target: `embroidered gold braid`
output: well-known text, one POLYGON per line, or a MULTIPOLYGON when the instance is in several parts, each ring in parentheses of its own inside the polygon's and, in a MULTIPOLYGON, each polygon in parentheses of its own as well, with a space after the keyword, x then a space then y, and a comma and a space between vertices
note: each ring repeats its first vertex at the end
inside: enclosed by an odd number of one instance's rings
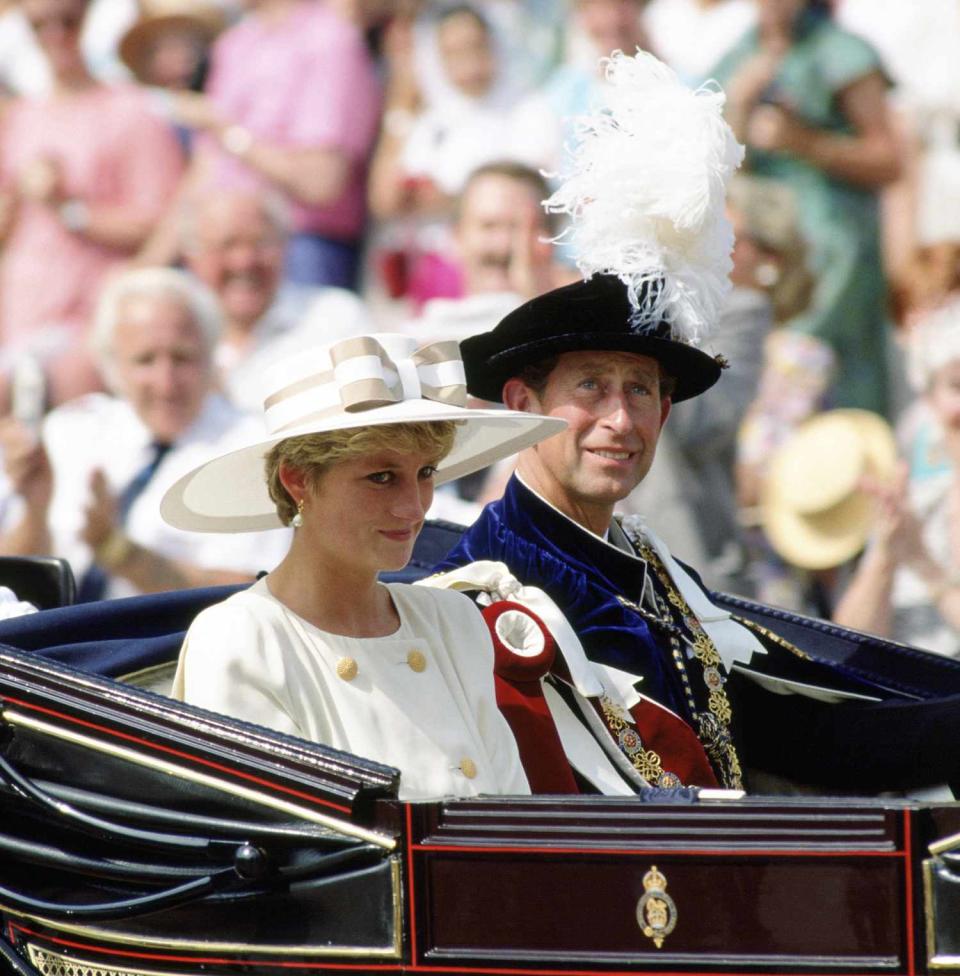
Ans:
MULTIPOLYGON (((708 698, 709 717, 699 712, 700 737, 708 754, 720 772, 724 785, 729 788, 742 789, 742 771, 737 753, 729 730, 732 714, 730 702, 721 682, 711 687, 708 698)), ((695 657, 704 669, 705 677, 709 673, 717 674, 722 666, 722 660, 716 648, 685 600, 676 588, 655 551, 647 544, 637 539, 640 555, 653 569, 666 592, 668 600, 681 614, 684 622, 693 637, 692 648, 695 657)))
POLYGON ((733 615, 733 619, 738 623, 773 643, 783 648, 795 656, 809 661, 811 656, 784 638, 760 624, 750 619, 737 615, 733 615))
POLYGON ((663 780, 664 774, 661 757, 653 750, 644 748, 637 734, 620 714, 620 710, 605 695, 600 698, 605 721, 620 743, 621 748, 641 777, 654 786, 663 780), (631 737, 631 741, 624 743, 624 735, 631 737))

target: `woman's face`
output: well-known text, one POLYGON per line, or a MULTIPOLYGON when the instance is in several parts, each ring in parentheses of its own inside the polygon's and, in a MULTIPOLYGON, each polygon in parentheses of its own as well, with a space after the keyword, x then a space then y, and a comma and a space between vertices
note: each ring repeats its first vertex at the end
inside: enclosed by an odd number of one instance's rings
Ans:
POLYGON ((608 55, 618 49, 630 54, 638 46, 645 46, 641 28, 641 13, 643 5, 639 0, 578 0, 575 9, 581 26, 599 54, 608 55))
POLYGON ((495 62, 488 30, 475 16, 465 11, 448 16, 438 28, 438 45, 444 70, 450 83, 467 95, 477 98, 487 93, 493 84, 495 76, 495 62))
POLYGON ((436 456, 383 450, 357 458, 338 462, 322 474, 314 490, 307 489, 302 516, 304 525, 297 532, 306 535, 317 558, 336 566, 341 573, 374 574, 381 571, 402 569, 409 561, 416 540, 433 499, 436 456))
POLYGON ((945 365, 935 374, 929 393, 929 400, 938 419, 947 432, 954 435, 960 434, 960 360, 955 359, 945 365))
POLYGON ((154 39, 145 55, 143 65, 143 78, 146 84, 177 90, 188 90, 196 77, 207 46, 202 32, 188 27, 175 26, 161 31, 154 39))
POLYGON ((41 49, 56 76, 73 70, 83 62, 80 50, 80 35, 87 6, 86 0, 23 0, 22 9, 41 49))
POLYGON ((758 18, 761 29, 771 29, 786 32, 791 30, 797 18, 807 5, 807 0, 757 0, 758 18))

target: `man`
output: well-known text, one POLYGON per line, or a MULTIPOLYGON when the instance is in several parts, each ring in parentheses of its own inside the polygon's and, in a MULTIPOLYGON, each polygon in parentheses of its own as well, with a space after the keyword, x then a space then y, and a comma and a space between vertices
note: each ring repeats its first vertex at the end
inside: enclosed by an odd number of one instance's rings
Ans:
POLYGON ((457 256, 463 274, 466 294, 470 295, 512 292, 526 299, 554 287, 556 271, 550 239, 555 233, 554 221, 542 208, 541 202, 548 194, 547 183, 540 173, 521 163, 504 161, 491 163, 478 168, 471 174, 457 203, 454 230, 457 256))
POLYGON ((260 191, 220 191, 207 195, 189 214, 181 229, 180 247, 189 269, 218 296, 225 327, 214 357, 223 389, 235 405, 258 412, 261 408, 260 384, 266 364, 304 343, 328 342, 365 331, 368 321, 365 307, 353 292, 339 287, 312 287, 283 283, 283 258, 287 238, 281 202, 260 191))
POLYGON ((521 163, 502 161, 479 166, 470 176, 457 202, 454 224, 455 256, 464 281, 464 297, 459 299, 434 299, 426 303, 421 317, 412 327, 425 338, 462 338, 490 328, 505 314, 524 301, 570 280, 576 273, 558 261, 550 241, 557 232, 554 219, 544 211, 541 202, 549 193, 547 183, 540 173, 521 163))
POLYGON ((724 361, 700 348, 720 314, 728 283, 732 230, 724 214, 722 189, 743 153, 720 117, 722 98, 685 89, 671 72, 649 55, 613 55, 607 74, 608 100, 575 148, 570 175, 546 204, 573 217, 570 236, 585 280, 537 296, 509 314, 492 330, 461 342, 469 392, 480 398, 568 420, 567 430, 523 452, 502 498, 488 506, 443 563, 435 584, 480 590, 527 605, 551 628, 560 651, 542 688, 567 759, 592 789, 622 788, 583 746, 585 729, 602 747, 615 776, 633 784, 743 787, 746 764, 808 783, 855 789, 892 789, 960 781, 960 761, 950 737, 960 734, 959 701, 914 702, 866 669, 832 667, 762 628, 746 627, 717 606, 694 572, 680 564, 643 518, 614 519, 614 507, 645 479, 673 403, 698 397, 720 380, 724 361))
MULTIPOLYGON (((654 336, 633 331, 625 286, 615 277, 599 275, 534 299, 506 317, 494 330, 462 343, 469 391, 487 400, 500 399, 508 407, 567 419, 567 430, 523 452, 502 499, 488 506, 441 565, 447 578, 467 579, 492 563, 503 563, 522 586, 540 588, 562 610, 592 663, 632 677, 642 699, 624 736, 624 723, 603 709, 608 730, 644 780, 652 785, 743 786, 746 765, 809 784, 860 791, 922 787, 960 779, 956 750, 948 745, 960 722, 956 698, 913 703, 879 686, 856 686, 867 698, 848 693, 865 674, 828 665, 769 632, 751 633, 714 605, 693 571, 677 562, 643 520, 614 518, 614 506, 645 478, 673 402, 700 395, 721 377, 721 365, 702 351, 672 339, 667 329, 654 336), (807 695, 802 685, 830 688, 827 698, 807 695)), ((568 698, 574 694, 563 664, 554 674, 568 698)), ((856 635, 842 635, 852 645, 856 635)))
MULTIPOLYGON (((741 771, 730 731, 730 712, 717 648, 689 657, 686 648, 705 645, 706 632, 687 606, 692 581, 677 582, 677 566, 666 551, 638 530, 613 519, 614 508, 647 474, 672 402, 700 394, 719 379, 721 365, 706 353, 667 338, 633 333, 626 287, 614 276, 599 276, 546 293, 512 312, 492 331, 462 342, 470 392, 514 409, 566 418, 567 430, 522 453, 503 498, 489 506, 446 560, 448 567, 483 559, 505 563, 521 583, 541 587, 567 616, 591 661, 638 676, 645 696, 684 720, 675 730, 677 751, 646 757, 648 774, 657 766, 660 783, 741 786, 741 771)), ((752 652, 750 635, 733 634, 724 650, 732 659, 752 652)))
POLYGON ((172 529, 159 516, 159 499, 180 476, 206 459, 252 438, 256 422, 242 416, 214 391, 212 357, 220 329, 215 299, 185 273, 169 269, 141 269, 114 279, 101 296, 94 325, 94 345, 105 379, 116 395, 90 394, 55 409, 45 418, 39 436, 12 418, 0 424, 0 444, 13 497, 6 513, 2 551, 16 555, 56 555, 68 559, 78 580, 81 600, 195 586, 247 582, 261 569, 270 570, 286 549, 286 531, 241 536, 201 535, 172 529))
MULTIPOLYGON (((614 518, 614 506, 645 478, 673 401, 700 395, 720 378, 720 365, 706 354, 669 337, 634 333, 625 287, 616 277, 599 275, 532 300, 505 318, 494 330, 462 343, 469 391, 487 400, 500 398, 510 408, 565 418, 567 430, 523 452, 502 499, 488 506, 441 565, 450 580, 459 566, 462 580, 491 562, 505 564, 521 585, 541 588, 565 615, 591 662, 632 677, 643 699, 634 712, 636 738, 623 738, 623 723, 604 711, 607 727, 644 780, 655 785, 743 786, 746 766, 757 769, 755 782, 771 783, 770 776, 852 791, 907 789, 960 780, 956 749, 949 744, 960 724, 958 700, 910 701, 860 669, 837 668, 768 632, 751 633, 714 605, 692 570, 680 564, 642 520, 614 518), (830 690, 812 697, 804 685, 830 690), (682 722, 667 724, 665 711, 682 722)), ((573 695, 568 675, 556 670, 566 695, 573 695)), ((834 634, 854 647, 857 636, 834 634)))
MULTIPOLYGON (((536 171, 520 163, 501 161, 481 166, 472 173, 457 203, 454 228, 455 254, 464 280, 464 297, 456 299, 434 299, 426 303, 421 316, 404 329, 424 342, 448 339, 459 341, 489 328, 522 302, 577 276, 575 271, 557 261, 550 241, 556 234, 555 222, 540 204, 549 191, 545 179, 536 171)), ((472 522, 479 512, 476 496, 490 494, 487 484, 499 488, 510 461, 486 473, 439 488, 430 516, 464 524, 472 522)))

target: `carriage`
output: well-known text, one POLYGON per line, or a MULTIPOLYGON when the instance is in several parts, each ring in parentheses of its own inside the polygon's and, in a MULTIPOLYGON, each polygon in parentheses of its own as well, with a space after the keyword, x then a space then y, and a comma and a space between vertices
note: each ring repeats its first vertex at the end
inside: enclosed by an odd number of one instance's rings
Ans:
MULTIPOLYGON (((652 789, 634 797, 528 796, 401 802, 396 769, 174 701, 149 689, 171 669, 183 631, 197 611, 227 594, 216 588, 48 610, 0 625, 0 963, 21 976, 332 973, 587 974, 641 972, 834 974, 960 972, 960 804, 933 797, 816 795, 742 795, 726 791, 652 789)), ((960 702, 960 667, 957 663, 733 597, 719 597, 732 612, 803 643, 850 674, 881 680, 906 698, 960 702)), ((406 577, 420 574, 450 547, 456 531, 441 525, 426 533, 406 577)))

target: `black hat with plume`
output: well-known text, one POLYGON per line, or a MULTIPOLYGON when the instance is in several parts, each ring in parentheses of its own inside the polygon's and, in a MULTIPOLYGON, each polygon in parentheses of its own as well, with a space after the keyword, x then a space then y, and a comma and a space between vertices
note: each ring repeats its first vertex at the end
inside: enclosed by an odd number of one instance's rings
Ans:
POLYGON ((723 361, 700 348, 708 339, 728 290, 734 232, 725 212, 725 186, 744 155, 722 113, 724 94, 714 85, 693 91, 682 84, 671 69, 643 51, 631 57, 617 51, 607 62, 601 103, 595 113, 580 120, 569 175, 544 205, 548 210, 568 214, 572 222, 560 240, 573 248, 583 280, 536 297, 507 315, 494 329, 461 342, 470 393, 489 401, 500 401, 503 383, 529 365, 562 352, 581 350, 620 350, 656 358, 676 381, 675 401, 695 396, 712 386, 720 376, 723 361))

